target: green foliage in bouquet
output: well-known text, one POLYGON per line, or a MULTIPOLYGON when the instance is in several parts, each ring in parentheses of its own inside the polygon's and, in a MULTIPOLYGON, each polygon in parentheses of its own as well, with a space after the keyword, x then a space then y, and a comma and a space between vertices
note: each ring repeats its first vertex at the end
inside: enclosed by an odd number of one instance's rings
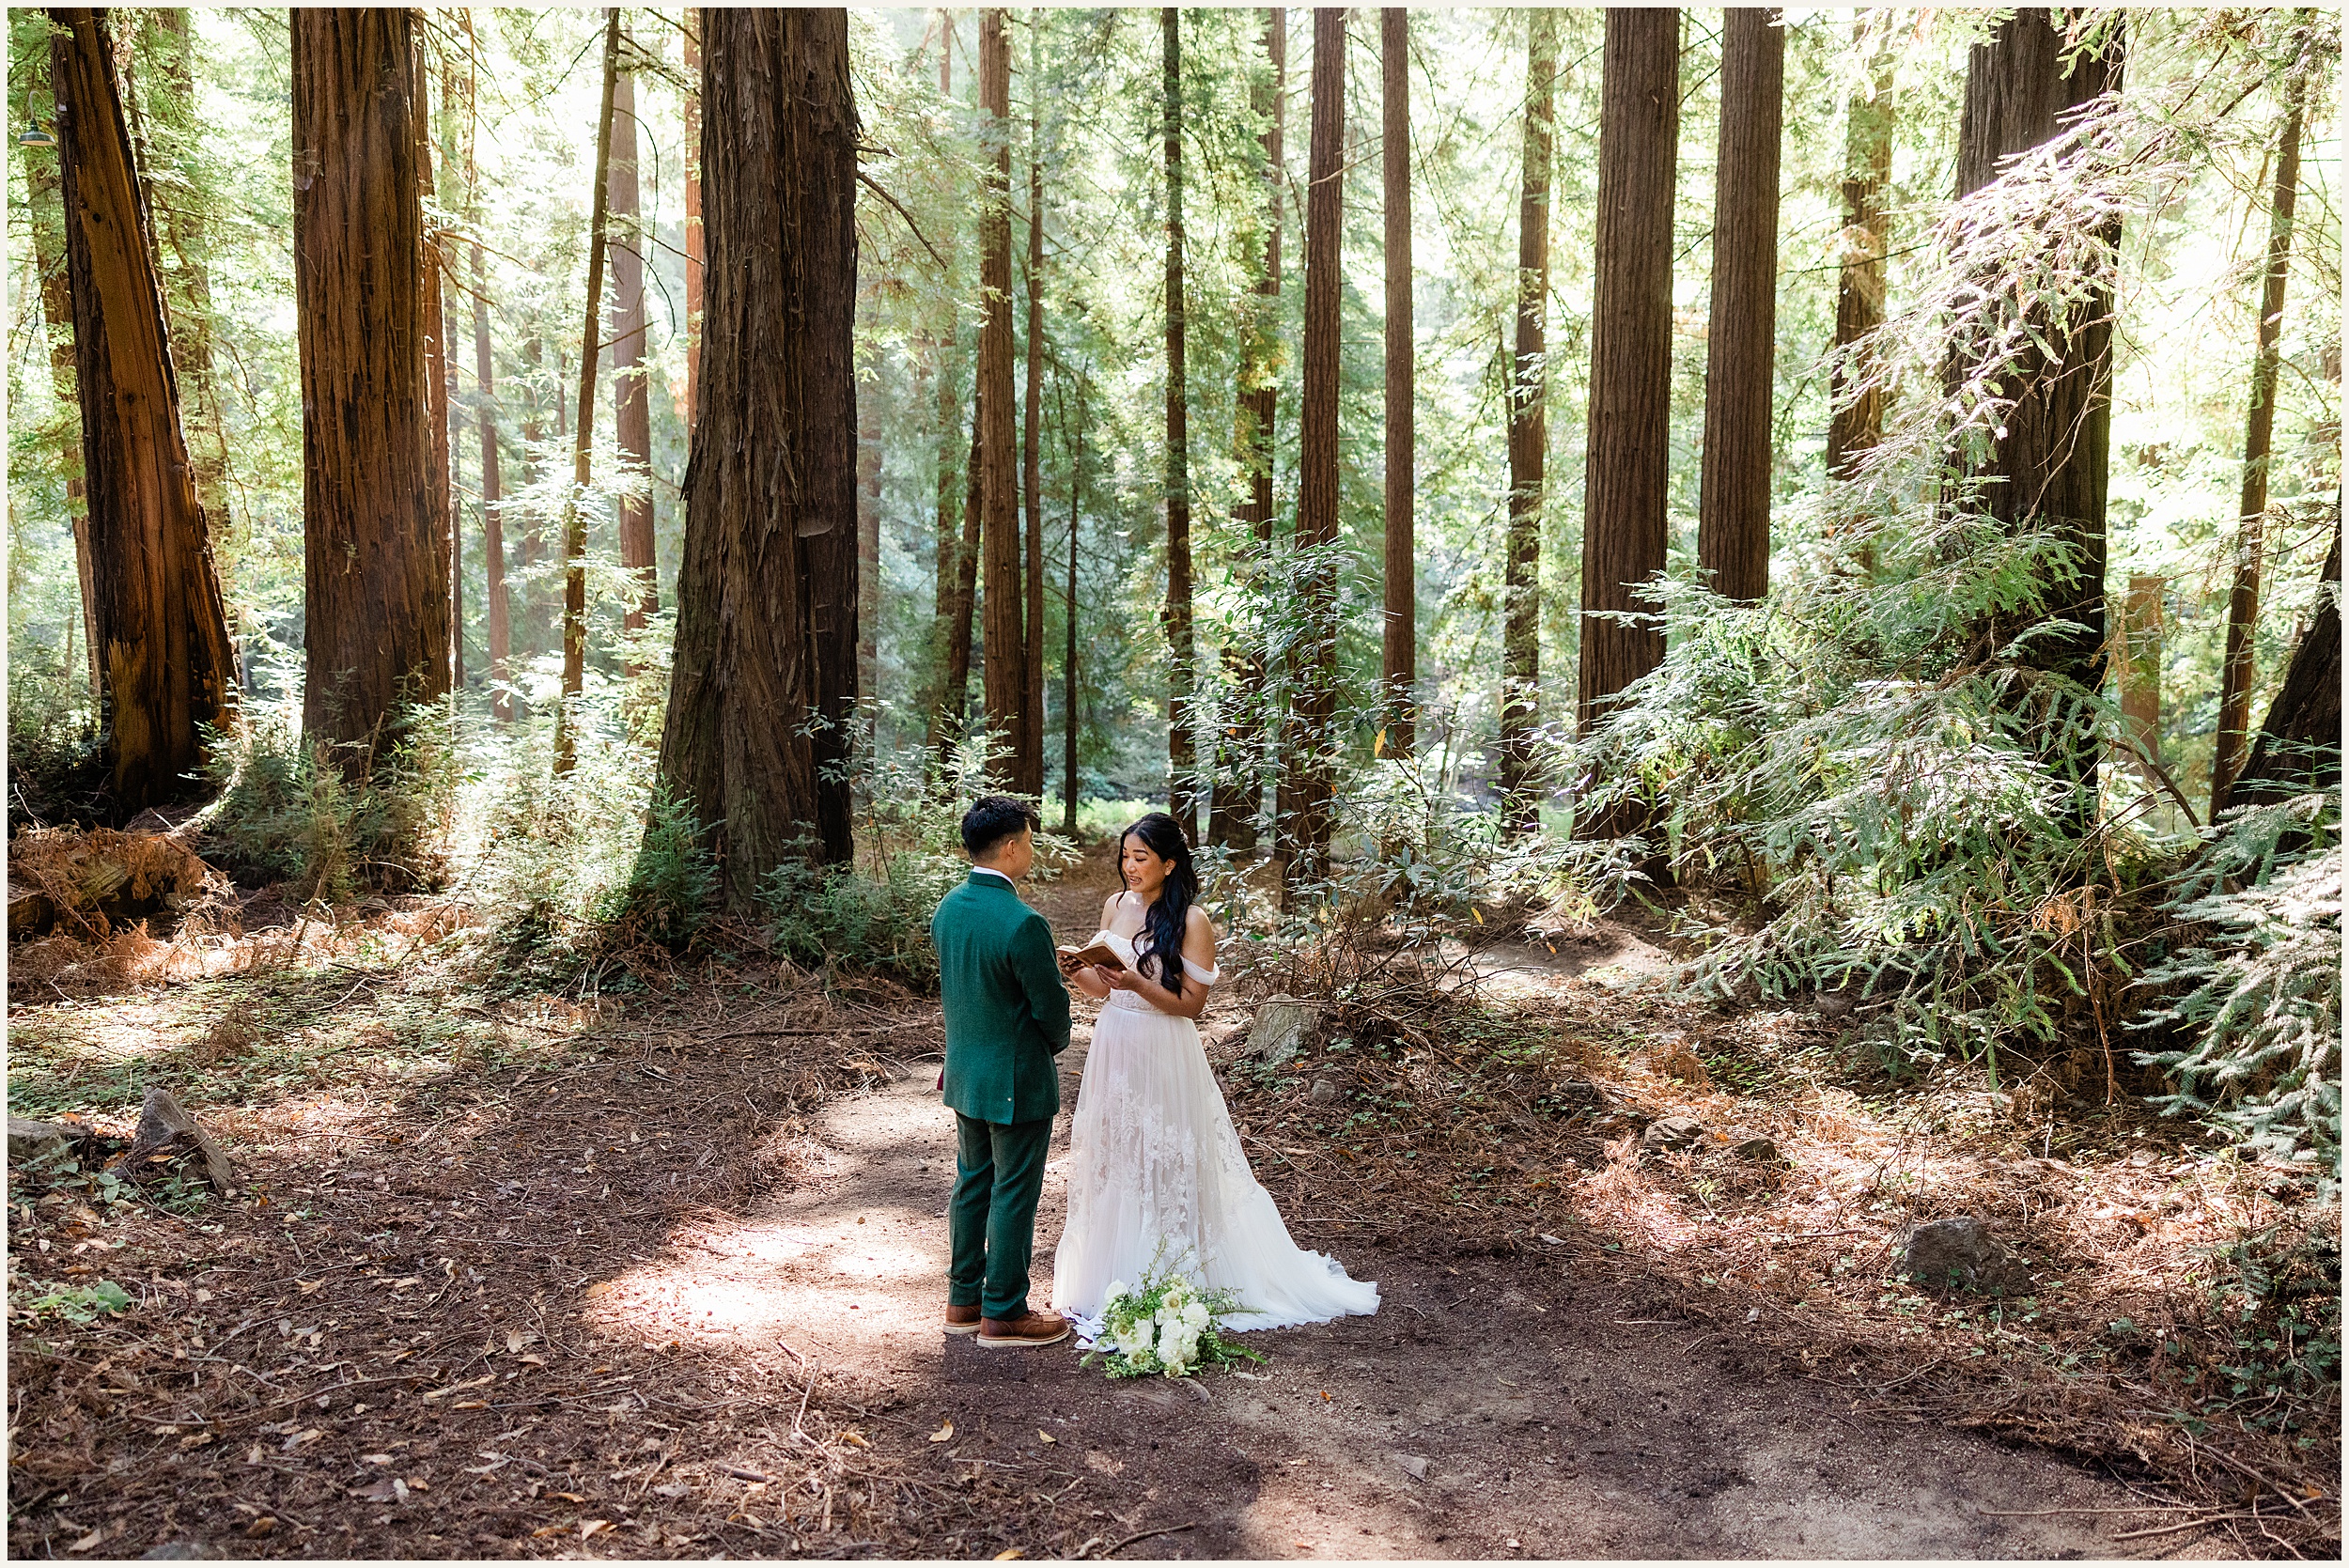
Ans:
POLYGON ((1081 1364, 1103 1361, 1108 1377, 1114 1379, 1158 1374, 1179 1378, 1206 1367, 1267 1360, 1268 1357, 1240 1345, 1219 1330, 1223 1317, 1249 1311, 1230 1289, 1205 1289, 1178 1273, 1153 1269, 1139 1287, 1113 1281, 1107 1293, 1101 1333, 1081 1364))

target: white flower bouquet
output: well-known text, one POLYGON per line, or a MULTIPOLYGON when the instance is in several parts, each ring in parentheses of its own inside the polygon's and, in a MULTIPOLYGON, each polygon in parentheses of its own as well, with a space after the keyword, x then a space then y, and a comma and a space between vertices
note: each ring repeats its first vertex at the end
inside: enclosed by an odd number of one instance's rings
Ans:
POLYGON ((1180 1377, 1206 1367, 1268 1358, 1221 1334, 1217 1324, 1225 1315, 1248 1311, 1230 1290, 1206 1290, 1177 1272, 1152 1270, 1138 1287, 1112 1281, 1106 1294, 1101 1330, 1081 1364, 1104 1360, 1108 1377, 1122 1378, 1154 1374, 1180 1377))

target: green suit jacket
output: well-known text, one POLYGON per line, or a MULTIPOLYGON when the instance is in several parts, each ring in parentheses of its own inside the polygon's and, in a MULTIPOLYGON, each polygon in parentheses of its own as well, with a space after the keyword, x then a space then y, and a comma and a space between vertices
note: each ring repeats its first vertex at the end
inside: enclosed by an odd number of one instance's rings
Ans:
POLYGON ((1021 901, 1007 879, 974 870, 965 883, 943 897, 930 926, 940 963, 946 1041, 943 1103, 967 1116, 992 1123, 1013 1124, 1052 1117, 1060 1107, 1055 1056, 1069 1044, 1071 1014, 1069 995, 1060 975, 1050 926, 1043 917, 1021 901))

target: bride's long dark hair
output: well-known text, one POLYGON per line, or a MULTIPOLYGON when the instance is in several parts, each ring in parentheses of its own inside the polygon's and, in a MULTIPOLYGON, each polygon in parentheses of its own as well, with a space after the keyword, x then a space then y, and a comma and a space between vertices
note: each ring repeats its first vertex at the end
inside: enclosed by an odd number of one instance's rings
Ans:
POLYGON ((1151 812, 1137 820, 1120 834, 1120 857, 1128 837, 1138 838, 1152 853, 1171 862, 1159 896, 1144 911, 1145 955, 1158 958, 1158 981, 1174 995, 1181 996, 1184 979, 1182 947, 1190 910, 1198 894, 1200 886, 1188 842, 1178 822, 1166 813, 1151 812))

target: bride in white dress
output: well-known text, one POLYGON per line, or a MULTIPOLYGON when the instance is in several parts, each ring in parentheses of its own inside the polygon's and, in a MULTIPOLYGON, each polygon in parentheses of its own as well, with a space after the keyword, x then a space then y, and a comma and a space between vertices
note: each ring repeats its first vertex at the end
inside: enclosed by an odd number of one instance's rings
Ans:
POLYGON ((1194 1024, 1219 974, 1212 922, 1192 903, 1199 888, 1188 846, 1174 817, 1152 812, 1127 830, 1120 842, 1124 891, 1106 901, 1099 939, 1118 954, 1125 970, 1064 965, 1078 988, 1104 1001, 1083 1066, 1067 1167, 1067 1217, 1054 1265, 1053 1306, 1089 1333, 1097 1330, 1109 1284, 1139 1281, 1155 1267, 1179 1269, 1208 1288, 1229 1288, 1247 1310, 1223 1318, 1234 1330, 1280 1327, 1377 1311, 1378 1286, 1351 1279, 1335 1260, 1295 1245, 1269 1195, 1253 1178, 1194 1024))

